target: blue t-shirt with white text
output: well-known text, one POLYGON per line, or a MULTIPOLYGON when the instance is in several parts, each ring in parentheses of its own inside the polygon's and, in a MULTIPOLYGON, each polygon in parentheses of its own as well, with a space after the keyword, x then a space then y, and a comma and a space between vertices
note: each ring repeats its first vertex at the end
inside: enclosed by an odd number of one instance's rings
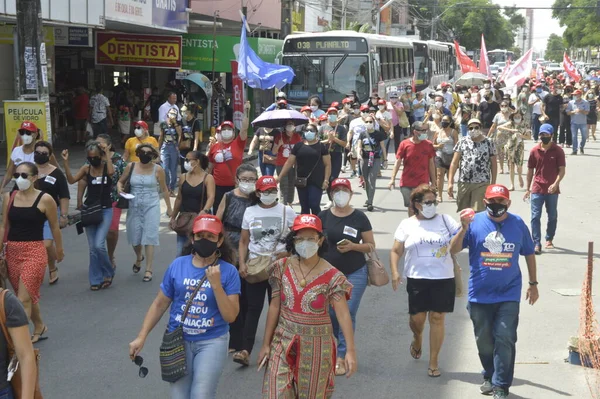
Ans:
POLYGON ((485 211, 477 213, 464 238, 463 247, 469 249, 470 272, 468 298, 469 302, 482 303, 495 303, 511 301, 520 301, 522 288, 522 277, 519 265, 519 255, 525 256, 534 254, 534 244, 529 229, 519 216, 509 213, 507 218, 501 223, 494 222, 485 211))
MULTIPOLYGON (((192 255, 178 257, 174 260, 165 273, 161 286, 162 293, 173 301, 169 311, 169 320, 167 330, 171 333, 181 324, 181 320, 187 301, 205 274, 207 269, 195 267, 192 263, 192 255)), ((184 337, 187 341, 197 341, 217 338, 229 332, 229 324, 222 318, 210 283, 207 279, 199 290, 191 305, 183 327, 184 337)), ((224 261, 219 261, 222 287, 227 295, 239 295, 241 291, 241 284, 238 272, 234 266, 224 261)))

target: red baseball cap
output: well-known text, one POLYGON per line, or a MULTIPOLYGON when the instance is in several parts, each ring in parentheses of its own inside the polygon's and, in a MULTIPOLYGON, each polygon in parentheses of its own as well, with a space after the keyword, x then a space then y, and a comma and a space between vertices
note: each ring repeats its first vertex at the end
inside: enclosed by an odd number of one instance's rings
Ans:
POLYGON ((351 183, 348 179, 342 178, 338 178, 334 180, 333 180, 330 186, 330 190, 334 190, 338 187, 344 187, 351 191, 352 193, 352 188, 351 183))
POLYGON ((28 121, 24 121, 21 125, 19 130, 25 130, 34 133, 38 131, 38 129, 36 125, 32 122, 28 121))
POLYGON ((223 225, 221 221, 217 216, 211 215, 206 214, 198 216, 194 219, 193 226, 192 230, 194 234, 205 231, 218 235, 222 233, 223 229, 223 225))
POLYGON ((347 97, 343 99, 342 102, 344 104, 349 104, 347 103, 352 104, 353 102, 353 100, 347 97))
POLYGON ((322 233, 322 221, 317 216, 310 214, 303 214, 298 216, 297 216, 292 227, 292 231, 296 232, 303 229, 311 229, 315 230, 320 233, 322 233))
POLYGON ((304 106, 301 108, 301 112, 310 111, 311 111, 311 108, 308 106, 304 106))
POLYGON ((328 108, 327 113, 333 112, 337 113, 338 111, 338 109, 332 106, 333 107, 328 108))
POLYGON ((233 129, 235 128, 233 122, 229 121, 224 121, 220 126, 221 129, 226 126, 231 127, 229 128, 233 129))
POLYGON ((576 95, 581 95, 583 94, 581 90, 578 89, 574 91, 573 94, 576 95))
POLYGON ((361 111, 369 111, 370 107, 366 104, 362 104, 364 105, 361 105, 360 110, 361 111))
POLYGON ((273 188, 277 189, 277 183, 274 177, 272 176, 261 176, 258 180, 256 184, 256 191, 262 192, 273 188))
POLYGON ((450 84, 446 82, 442 82, 441 85, 441 87, 446 87, 450 86, 450 84))
POLYGON ((379 104, 377 105, 386 105, 386 103, 385 99, 379 99, 377 103, 379 104))
POLYGON ((148 124, 144 121, 140 121, 142 120, 135 122, 135 126, 137 127, 137 126, 141 127, 146 130, 148 130, 148 124))
POLYGON ((336 101, 337 102, 332 102, 330 106, 330 108, 338 108, 340 105, 340 103, 336 101))
POLYGON ((317 119, 320 121, 326 121, 327 119, 327 114, 323 114, 317 119))
POLYGON ((485 193, 485 197, 486 199, 497 198, 503 198, 509 200, 510 200, 510 194, 508 189, 503 185, 498 184, 494 184, 488 186, 485 193))

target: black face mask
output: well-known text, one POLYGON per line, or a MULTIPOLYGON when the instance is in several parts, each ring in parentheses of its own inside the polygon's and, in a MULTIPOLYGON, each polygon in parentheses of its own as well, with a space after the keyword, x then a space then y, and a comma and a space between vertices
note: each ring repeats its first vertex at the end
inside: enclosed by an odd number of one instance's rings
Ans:
POLYGON ((49 163, 49 154, 42 154, 34 153, 34 162, 39 165, 42 165, 47 163, 48 161, 49 163))
POLYGON ((151 155, 144 152, 142 153, 140 153, 138 157, 139 157, 141 163, 143 164, 147 164, 152 160, 152 156, 151 155))
POLYGON ((94 167, 97 167, 101 165, 102 161, 103 160, 99 157, 87 157, 87 159, 90 165, 94 167))
POLYGON ((550 143, 551 139, 551 137, 540 137, 540 139, 544 145, 546 145, 550 143))
POLYGON ((509 206, 504 204, 498 203, 490 203, 486 205, 486 209, 487 209, 489 215, 495 218, 498 218, 502 216, 507 212, 508 207, 509 206))
POLYGON ((442 127, 445 128, 449 127, 450 126, 450 122, 444 122, 444 120, 441 124, 442 127))
POLYGON ((207 239, 201 239, 199 240, 194 240, 193 245, 194 252, 203 258, 207 258, 214 254, 217 249, 217 242, 214 242, 207 239))

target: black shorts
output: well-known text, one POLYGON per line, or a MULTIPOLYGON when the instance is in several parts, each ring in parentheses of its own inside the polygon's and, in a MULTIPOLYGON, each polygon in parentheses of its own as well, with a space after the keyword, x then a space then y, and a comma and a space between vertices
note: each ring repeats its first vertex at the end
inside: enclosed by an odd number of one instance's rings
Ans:
POLYGON ((444 161, 444 159, 436 155, 434 159, 434 163, 437 168, 446 169, 450 170, 450 164, 446 164, 444 161))
POLYGON ((456 287, 454 278, 446 279, 419 279, 407 278, 407 282, 406 287, 408 295, 409 309, 409 314, 413 315, 419 313, 427 312, 450 313, 454 311, 455 295, 456 287))

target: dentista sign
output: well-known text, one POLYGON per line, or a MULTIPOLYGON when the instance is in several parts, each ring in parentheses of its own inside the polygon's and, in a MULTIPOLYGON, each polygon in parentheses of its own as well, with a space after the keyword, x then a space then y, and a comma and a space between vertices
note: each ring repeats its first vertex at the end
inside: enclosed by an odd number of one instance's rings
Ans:
POLYGON ((98 32, 96 36, 96 63, 99 65, 114 65, 140 67, 146 67, 180 69, 182 62, 182 53, 181 49, 182 45, 181 36, 136 35, 134 34, 104 33, 98 32))

